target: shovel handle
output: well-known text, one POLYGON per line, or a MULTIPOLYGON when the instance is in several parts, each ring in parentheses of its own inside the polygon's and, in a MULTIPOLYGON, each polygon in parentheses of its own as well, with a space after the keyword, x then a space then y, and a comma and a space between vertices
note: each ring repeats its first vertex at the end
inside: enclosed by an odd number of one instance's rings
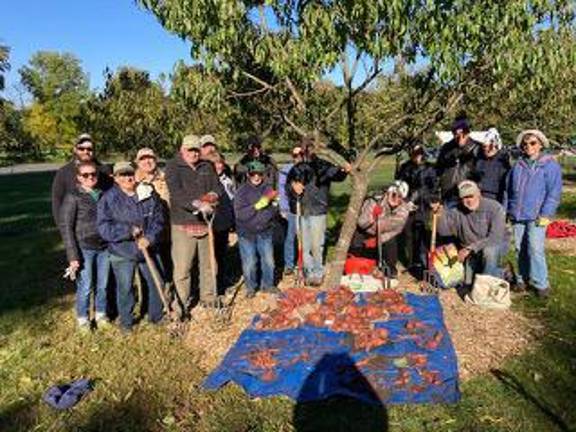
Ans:
POLYGON ((165 297, 163 290, 162 282, 161 282, 157 268, 149 253, 148 249, 144 248, 142 251, 147 265, 150 272, 158 293, 166 312, 170 311, 169 310, 169 306, 165 297))
POLYGON ((432 224, 431 237, 430 252, 434 252, 436 248, 437 227, 438 214, 434 211, 432 214, 432 224))

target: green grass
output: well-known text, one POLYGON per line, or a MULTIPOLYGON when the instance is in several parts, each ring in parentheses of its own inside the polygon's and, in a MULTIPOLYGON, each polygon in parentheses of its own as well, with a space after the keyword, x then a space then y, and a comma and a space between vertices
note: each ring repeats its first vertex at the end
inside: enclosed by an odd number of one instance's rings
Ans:
MULTIPOLYGON (((531 351, 508 361, 497 371, 476 378, 462 385, 462 401, 454 406, 436 405, 387 407, 382 409, 346 400, 300 405, 284 398, 251 400, 236 386, 228 386, 217 392, 204 392, 199 386, 208 372, 197 366, 200 353, 167 336, 162 330, 140 325, 134 335, 124 339, 115 330, 82 338, 75 332, 72 287, 59 277, 64 267, 63 251, 56 230, 51 227, 49 193, 51 174, 0 176, 0 281, 0 431, 180 431, 303 431, 312 430, 469 431, 559 431, 576 429, 576 302, 575 257, 556 255, 549 257, 554 294, 547 304, 535 299, 524 300, 515 307, 536 318, 546 327, 543 334, 531 351), (96 379, 95 390, 75 408, 65 413, 54 411, 41 401, 42 394, 51 385, 83 376, 96 379)), ((338 207, 345 206, 349 185, 343 183, 334 187, 334 202, 338 207)), ((562 209, 564 218, 574 214, 576 196, 565 196, 562 209)), ((390 163, 378 171, 373 187, 391 179, 390 163)), ((333 215, 330 226, 337 226, 337 218, 333 215)))

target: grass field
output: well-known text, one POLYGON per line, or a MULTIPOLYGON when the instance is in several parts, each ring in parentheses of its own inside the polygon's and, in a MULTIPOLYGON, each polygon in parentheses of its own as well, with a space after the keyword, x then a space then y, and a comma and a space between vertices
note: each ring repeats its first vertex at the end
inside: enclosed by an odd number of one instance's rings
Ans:
MULTIPOLYGON (((60 279, 64 264, 63 248, 50 217, 49 191, 52 173, 0 176, 0 372, 0 431, 181 431, 314 431, 318 430, 367 431, 563 431, 576 430, 576 256, 550 255, 551 276, 554 292, 548 303, 530 298, 514 306, 540 321, 545 328, 543 335, 529 352, 508 361, 491 374, 474 378, 462 385, 462 401, 456 405, 399 406, 378 408, 343 399, 320 403, 300 405, 283 398, 251 400, 238 388, 229 386, 217 392, 205 392, 199 386, 208 372, 198 367, 198 354, 164 332, 141 323, 134 335, 124 339, 114 329, 107 333, 82 336, 75 333, 72 286, 60 279), (95 390, 70 412, 55 412, 40 400, 48 386, 83 376, 96 380, 95 390)), ((560 216, 576 218, 576 195, 565 195, 560 216)), ((334 188, 334 202, 340 210, 345 204, 349 187, 344 183, 334 188)), ((387 163, 377 174, 373 187, 390 179, 392 171, 387 163)), ((332 228, 338 223, 335 211, 330 218, 332 228)))

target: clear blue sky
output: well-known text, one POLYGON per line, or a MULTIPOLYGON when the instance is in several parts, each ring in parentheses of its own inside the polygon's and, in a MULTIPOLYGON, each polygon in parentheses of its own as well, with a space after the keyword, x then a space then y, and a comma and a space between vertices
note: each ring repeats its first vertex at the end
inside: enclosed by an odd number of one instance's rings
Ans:
POLYGON ((164 30, 153 15, 139 8, 133 0, 15 0, 3 5, 0 15, 0 43, 8 45, 11 49, 10 58, 12 69, 7 77, 8 97, 14 98, 14 92, 9 89, 19 81, 18 69, 27 62, 34 52, 44 50, 73 53, 81 60, 83 68, 89 75, 91 88, 101 88, 103 84, 102 72, 107 66, 114 69, 122 65, 130 65, 150 71, 155 79, 160 72, 170 72, 175 62, 181 58, 190 63, 189 44, 164 30))

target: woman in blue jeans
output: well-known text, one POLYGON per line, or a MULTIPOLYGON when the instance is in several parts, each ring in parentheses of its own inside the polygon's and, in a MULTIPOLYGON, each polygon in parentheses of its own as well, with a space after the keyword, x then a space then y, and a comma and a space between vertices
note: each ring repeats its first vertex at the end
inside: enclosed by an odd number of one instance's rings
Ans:
POLYGON ((236 227, 242 264, 243 273, 247 290, 246 297, 253 298, 259 286, 262 292, 276 293, 280 292, 274 285, 274 266, 273 245, 272 241, 274 221, 278 214, 278 208, 276 204, 276 192, 264 181, 265 165, 258 161, 252 161, 247 166, 247 180, 236 192, 234 203, 234 209, 236 220, 236 227), (261 277, 260 284, 257 279, 258 269, 258 260, 260 261, 261 277))
POLYGON ((549 142, 546 136, 539 130, 526 130, 518 135, 516 142, 522 151, 522 156, 511 169, 507 181, 507 214, 513 225, 516 253, 517 251, 520 277, 519 284, 521 288, 525 288, 525 283, 535 290, 539 297, 546 298, 549 294, 549 288, 548 272, 545 253, 545 246, 546 228, 555 214, 561 199, 562 188, 561 167, 552 156, 543 153, 543 149, 549 147, 549 142))
POLYGON ((76 314, 80 332, 89 332, 91 328, 90 321, 90 297, 93 284, 95 288, 95 314, 96 326, 100 328, 105 327, 108 323, 106 315, 107 301, 107 287, 110 267, 108 254, 105 243, 99 234, 97 228, 97 203, 101 197, 101 190, 97 187, 98 175, 96 164, 92 162, 80 162, 76 167, 77 188, 65 196, 61 209, 60 218, 60 227, 71 272, 76 275, 76 314))
POLYGON ((115 163, 113 171, 115 186, 106 192, 98 204, 98 229, 101 235, 108 243, 111 265, 116 281, 117 292, 116 294, 121 330, 126 333, 131 331, 133 323, 132 310, 134 306, 133 286, 134 272, 139 269, 145 286, 144 293, 147 297, 148 311, 148 320, 153 323, 159 322, 163 315, 161 299, 143 255, 142 251, 148 249, 151 257, 160 270, 160 260, 156 248, 162 240, 164 217, 164 211, 158 195, 154 193, 141 196, 137 194, 134 169, 128 162, 115 163))

